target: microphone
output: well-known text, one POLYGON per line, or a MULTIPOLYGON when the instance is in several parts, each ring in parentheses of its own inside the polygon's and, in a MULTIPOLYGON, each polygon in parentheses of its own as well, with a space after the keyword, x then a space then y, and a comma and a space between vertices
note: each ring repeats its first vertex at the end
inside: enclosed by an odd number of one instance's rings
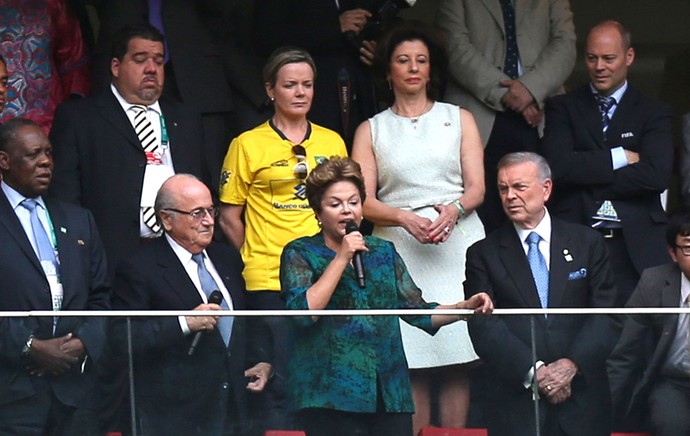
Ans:
MULTIPOLYGON (((359 286, 361 288, 365 288, 365 274, 360 251, 356 251, 353 257, 353 265, 359 286)), ((346 224, 346 234, 349 234, 355 231, 359 231, 357 224, 353 221, 348 221, 346 224)))
MULTIPOLYGON (((219 290, 213 290, 208 299, 208 304, 216 304, 220 305, 222 303, 223 297, 219 290)), ((190 347, 188 351, 188 357, 193 355, 198 344, 202 336, 203 331, 197 331, 193 339, 190 347)))

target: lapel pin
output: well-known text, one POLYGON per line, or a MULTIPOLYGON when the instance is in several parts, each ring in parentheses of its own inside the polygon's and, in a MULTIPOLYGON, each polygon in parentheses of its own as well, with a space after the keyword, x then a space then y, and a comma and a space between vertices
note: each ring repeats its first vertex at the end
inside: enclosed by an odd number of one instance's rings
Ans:
POLYGON ((61 233, 65 234, 67 233, 67 229, 63 227, 60 227, 60 229, 61 233))
POLYGON ((82 246, 85 245, 84 241, 80 239, 78 239, 77 242, 77 244, 82 246))
POLYGON ((573 260, 573 258, 568 249, 564 249, 563 251, 564 259, 568 262, 572 262, 573 260))

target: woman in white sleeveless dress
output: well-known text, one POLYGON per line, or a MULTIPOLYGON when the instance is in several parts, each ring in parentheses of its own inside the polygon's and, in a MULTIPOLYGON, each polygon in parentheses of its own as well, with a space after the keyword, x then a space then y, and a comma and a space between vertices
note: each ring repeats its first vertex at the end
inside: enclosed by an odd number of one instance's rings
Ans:
MULTIPOLYGON (((362 167, 368 199, 364 207, 364 216, 375 224, 374 234, 394 243, 426 300, 447 303, 464 298, 463 288, 466 248, 484 236, 483 226, 474 210, 483 202, 484 190, 483 149, 474 119, 470 113, 456 106, 433 101, 440 82, 440 73, 446 69, 446 55, 432 33, 424 27, 408 25, 394 30, 378 45, 378 58, 382 75, 386 78, 393 102, 389 108, 361 124, 355 135, 352 156, 362 167)), ((431 381, 435 376, 439 382, 439 414, 442 427, 464 427, 469 405, 469 371, 471 364, 477 360, 465 324, 457 323, 431 336, 401 323, 404 347, 409 366, 416 411, 414 418, 414 434, 430 423, 431 381)))

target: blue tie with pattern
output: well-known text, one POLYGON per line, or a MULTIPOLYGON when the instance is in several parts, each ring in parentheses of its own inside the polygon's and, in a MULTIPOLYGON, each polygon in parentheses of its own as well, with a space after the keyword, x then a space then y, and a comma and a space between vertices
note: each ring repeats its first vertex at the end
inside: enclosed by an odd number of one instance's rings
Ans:
POLYGON ((515 11, 511 0, 499 0, 501 6, 503 17, 506 42, 506 52, 503 72, 513 79, 518 78, 518 67, 519 53, 516 36, 515 11))
POLYGON ((47 261, 52 262, 55 267, 55 271, 57 271, 57 260, 54 248, 39 218, 37 210, 38 202, 33 199, 25 199, 21 204, 24 208, 28 210, 30 214, 30 221, 35 245, 38 252, 39 261, 47 261))
POLYGON ((596 98, 600 113, 601 116, 602 130, 605 134, 608 128, 611 119, 610 118, 608 113, 611 108, 616 104, 615 98, 610 96, 608 97, 601 95, 597 94, 596 98))
MULTIPOLYGON (((192 254, 192 258, 198 266, 198 273, 202 289, 208 299, 213 291, 219 290, 218 285, 209 272, 206 267, 203 258, 203 253, 192 254)), ((233 317, 227 316, 223 316, 218 319, 217 327, 221 334, 226 346, 229 344, 232 330, 233 321, 233 317)), ((229 310, 229 306, 224 298, 220 305, 222 310, 229 310)))
POLYGON ((548 308, 549 277, 549 273, 544 256, 539 249, 539 243, 541 238, 536 232, 532 232, 527 236, 527 241, 529 246, 528 253, 528 259, 532 274, 538 293, 542 308, 548 308))

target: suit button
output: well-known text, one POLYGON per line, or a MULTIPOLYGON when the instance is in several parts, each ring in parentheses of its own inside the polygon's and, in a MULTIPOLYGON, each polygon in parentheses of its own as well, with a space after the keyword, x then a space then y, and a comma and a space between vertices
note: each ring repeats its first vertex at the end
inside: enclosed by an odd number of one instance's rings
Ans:
POLYGON ((221 389, 224 390, 228 390, 229 386, 230 385, 226 382, 224 382, 223 384, 222 382, 221 389))
POLYGON ((44 289, 44 293, 50 293, 50 287, 45 287, 44 289))

